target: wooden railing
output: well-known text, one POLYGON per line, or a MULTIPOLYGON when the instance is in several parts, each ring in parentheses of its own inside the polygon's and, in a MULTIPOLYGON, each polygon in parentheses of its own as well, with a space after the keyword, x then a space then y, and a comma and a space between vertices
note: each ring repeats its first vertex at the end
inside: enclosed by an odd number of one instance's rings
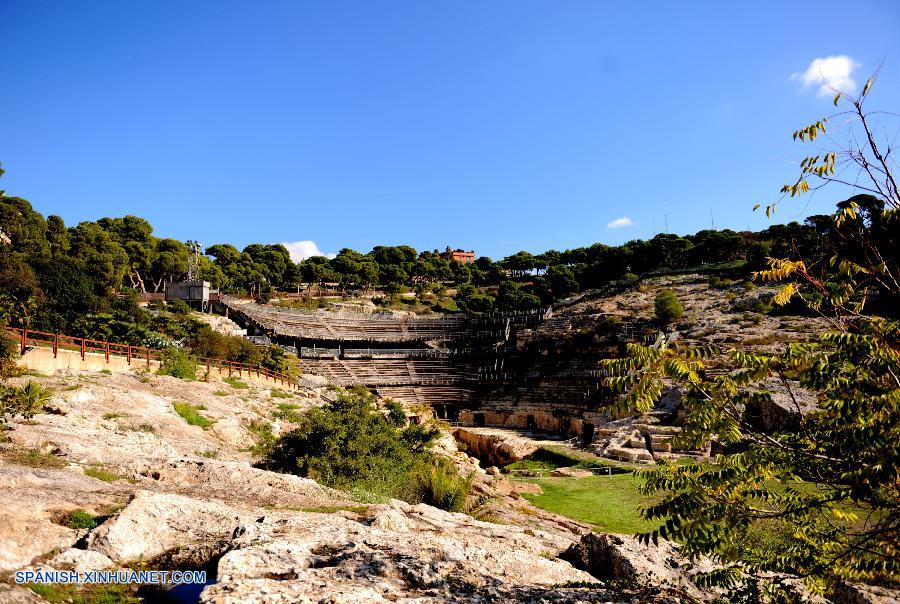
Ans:
MULTIPOLYGON (((164 355, 163 351, 141 346, 97 340, 21 328, 7 327, 6 332, 19 342, 21 354, 25 353, 29 346, 35 347, 52 348, 55 359, 60 349, 79 352, 83 361, 88 353, 96 353, 103 354, 108 364, 111 356, 127 358, 127 364, 131 365, 133 361, 143 363, 149 368, 152 361, 163 362, 164 355)), ((259 378, 271 379, 276 383, 296 388, 298 384, 296 377, 273 371, 259 365, 254 366, 243 363, 219 359, 191 356, 200 366, 205 365, 208 373, 216 368, 221 376, 227 371, 229 377, 235 373, 240 377, 254 375, 259 378)))

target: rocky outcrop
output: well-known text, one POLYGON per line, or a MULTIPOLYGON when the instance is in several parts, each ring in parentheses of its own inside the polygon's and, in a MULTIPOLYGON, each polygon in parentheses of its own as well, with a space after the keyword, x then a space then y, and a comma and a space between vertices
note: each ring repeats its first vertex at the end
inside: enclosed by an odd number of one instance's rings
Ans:
POLYGON ((71 548, 84 533, 63 525, 60 520, 65 514, 80 509, 94 515, 99 515, 128 499, 128 490, 120 486, 103 482, 76 472, 52 468, 36 468, 0 461, 0 525, 0 571, 12 570, 28 564, 36 557, 49 552, 71 548))
POLYGON ((454 431, 454 437, 461 443, 468 454, 488 466, 504 466, 524 458, 533 453, 542 445, 533 439, 516 438, 507 431, 498 431, 489 429, 467 428, 459 428, 454 431))
POLYGON ((219 502, 199 500, 167 493, 154 493, 139 490, 123 510, 89 534, 85 544, 87 549, 104 555, 116 562, 123 563, 152 559, 174 549, 202 547, 210 551, 210 555, 224 551, 228 539, 237 527, 250 518, 247 512, 229 507, 219 502))
POLYGON ((317 514, 271 515, 241 526, 218 565, 217 583, 204 590, 200 602, 339 601, 483 601, 487 599, 516 600, 540 593, 549 601, 565 601, 566 594, 554 586, 571 582, 595 582, 592 576, 555 557, 563 543, 549 534, 518 527, 480 522, 462 514, 447 513, 428 506, 393 501, 389 505, 374 506, 367 516, 359 520, 333 515, 317 514))
POLYGON ((675 544, 662 540, 656 545, 643 545, 633 536, 611 534, 589 533, 563 553, 562 558, 570 561, 577 567, 585 570, 598 579, 618 579, 628 581, 638 581, 642 584, 675 590, 692 599, 704 600, 712 595, 702 590, 694 583, 693 578, 698 573, 711 570, 713 566, 707 561, 689 561, 680 555, 675 544))

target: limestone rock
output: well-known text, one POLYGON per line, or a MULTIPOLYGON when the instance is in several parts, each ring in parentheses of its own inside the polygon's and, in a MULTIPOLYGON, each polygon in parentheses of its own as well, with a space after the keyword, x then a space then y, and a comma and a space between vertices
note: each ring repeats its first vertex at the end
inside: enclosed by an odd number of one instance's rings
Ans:
POLYGON ((378 507, 368 524, 334 515, 314 514, 270 515, 240 526, 218 566, 218 582, 204 589, 200 602, 332 601, 347 602, 475 600, 479 590, 493 590, 497 599, 517 600, 521 590, 537 590, 546 595, 557 585, 575 581, 594 582, 593 577, 552 556, 560 544, 550 535, 517 527, 480 522, 462 514, 445 512, 426 505, 391 504, 378 507))
POLYGON ((128 562, 151 559, 172 549, 219 542, 224 544, 238 526, 248 519, 234 509, 219 503, 193 499, 176 495, 139 491, 123 510, 90 533, 86 543, 88 549, 105 555, 117 562, 128 562))
POLYGON ((0 602, 7 604, 44 604, 46 601, 30 590, 25 588, 0 583, 0 602))
POLYGON ((78 472, 52 468, 34 468, 0 461, 0 483, 3 487, 0 491, 0 571, 10 570, 27 565, 36 557, 54 550, 62 550, 72 547, 80 536, 78 531, 59 524, 59 518, 68 512, 81 508, 91 514, 99 514, 127 498, 127 493, 119 486, 90 478, 78 472))
POLYGON ((73 548, 69 548, 58 554, 49 561, 47 565, 55 569, 69 569, 78 571, 101 570, 109 568, 115 565, 108 556, 95 551, 73 548))
POLYGON ((696 599, 704 599, 709 595, 695 585, 692 578, 696 573, 712 569, 711 563, 702 560, 691 563, 679 554, 677 545, 661 539, 658 545, 643 545, 634 536, 599 533, 588 533, 582 537, 581 542, 569 548, 561 557, 589 572, 598 579, 619 579, 636 580, 646 585, 675 588, 696 599))

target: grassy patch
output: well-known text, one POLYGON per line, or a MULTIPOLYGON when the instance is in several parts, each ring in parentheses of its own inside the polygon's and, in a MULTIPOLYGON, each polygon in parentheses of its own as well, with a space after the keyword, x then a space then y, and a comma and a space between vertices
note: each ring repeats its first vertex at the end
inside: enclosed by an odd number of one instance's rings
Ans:
POLYGON ((270 393, 272 398, 293 398, 293 394, 282 390, 273 388, 270 393))
POLYGON ((583 478, 529 478, 524 480, 540 485, 543 491, 541 495, 522 495, 537 507, 593 525, 603 531, 621 533, 635 533, 653 529, 656 525, 641 518, 640 508, 652 503, 653 499, 643 495, 637 490, 642 480, 631 474, 620 474, 611 476, 595 476, 583 478))
POLYGON ((107 420, 111 420, 119 418, 124 417, 124 415, 119 413, 107 413, 102 416, 102 419, 107 420))
POLYGON ((101 370, 100 369, 100 373, 106 375, 112 375, 112 371, 109 369, 105 368, 101 370))
POLYGON ((213 422, 198 412, 206 409, 203 405, 195 406, 185 402, 179 402, 177 401, 172 404, 175 412, 185 420, 188 424, 200 427, 205 430, 209 428, 213 422))
POLYGON ((223 379, 223 381, 232 387, 241 390, 250 388, 248 384, 232 376, 230 376, 223 379))
POLYGON ((60 520, 61 525, 74 529, 91 529, 95 528, 102 523, 101 517, 91 514, 83 509, 79 509, 66 513, 60 520))
POLYGON ((199 456, 206 458, 211 458, 209 459, 217 458, 219 454, 219 450, 212 449, 210 450, 206 450, 198 453, 199 456))
POLYGON ((107 482, 112 482, 121 479, 122 477, 109 471, 102 466, 91 466, 84 469, 84 475, 91 477, 107 482))
POLYGON ((217 390, 213 392, 214 395, 219 396, 228 396, 230 393, 227 391, 221 390, 217 390))
POLYGON ((98 584, 77 585, 71 584, 26 584, 25 586, 48 602, 53 603, 92 604, 111 604, 120 603, 131 604, 138 603, 143 600, 136 596, 137 585, 98 584))
POLYGON ((81 388, 81 384, 73 384, 63 388, 63 391, 73 391, 81 388))
POLYGON ((66 461, 50 453, 44 453, 37 449, 9 449, 2 451, 2 457, 9 462, 32 467, 45 468, 62 468, 68 465, 66 461))

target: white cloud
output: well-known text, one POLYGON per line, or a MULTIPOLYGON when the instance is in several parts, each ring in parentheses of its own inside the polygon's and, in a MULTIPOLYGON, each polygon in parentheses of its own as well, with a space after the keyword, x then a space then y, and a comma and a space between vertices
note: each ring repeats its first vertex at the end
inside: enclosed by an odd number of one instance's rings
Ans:
POLYGON ((313 256, 325 256, 329 258, 333 258, 337 255, 333 253, 326 254, 320 251, 316 243, 310 240, 303 240, 292 242, 284 242, 282 243, 290 254, 292 261, 299 262, 313 256))
POLYGON ((631 218, 627 216, 623 216, 612 221, 607 224, 607 228, 614 229, 625 227, 632 226, 636 224, 631 218))
POLYGON ((837 55, 814 59, 804 72, 796 72, 790 76, 789 81, 799 81, 804 88, 819 86, 817 95, 822 96, 834 94, 833 88, 842 92, 853 93, 856 89, 856 82, 852 76, 854 70, 862 65, 846 55, 837 55))

